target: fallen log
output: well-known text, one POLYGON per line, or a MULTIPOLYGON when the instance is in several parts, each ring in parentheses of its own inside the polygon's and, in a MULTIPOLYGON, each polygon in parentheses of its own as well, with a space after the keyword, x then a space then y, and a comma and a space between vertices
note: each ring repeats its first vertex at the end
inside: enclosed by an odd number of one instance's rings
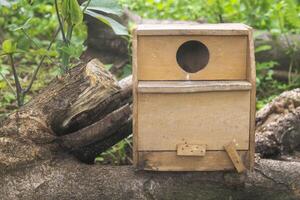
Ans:
POLYGON ((97 60, 93 60, 86 64, 80 65, 74 68, 64 76, 56 79, 50 83, 48 87, 19 110, 8 117, 3 123, 0 129, 0 169, 15 167, 40 160, 47 160, 52 159, 58 155, 65 153, 72 153, 77 156, 80 160, 90 163, 94 162, 95 155, 102 152, 105 145, 108 148, 131 133, 131 82, 130 78, 119 82, 108 72, 104 69, 103 64, 97 60), (102 146, 102 150, 98 150, 98 146, 102 146), (118 132, 122 129, 122 133, 118 132))
POLYGON ((36 199, 52 200, 53 199, 83 199, 90 200, 95 199, 108 200, 112 199, 129 200, 167 199, 190 200, 198 199, 203 200, 226 200, 230 199, 241 200, 250 199, 263 200, 267 199, 278 200, 295 200, 300 198, 300 183, 299 179, 300 175, 300 162, 289 162, 270 160, 262 160, 258 161, 255 167, 255 171, 240 175, 233 172, 191 172, 177 173, 136 171, 132 166, 111 166, 89 165, 83 164, 69 158, 62 159, 50 162, 43 162, 15 170, 8 173, 0 173, 0 198, 4 200, 17 199, 27 200, 36 199))
POLYGON ((281 159, 285 157, 290 157, 290 159, 296 155, 296 150, 300 150, 300 88, 291 91, 285 92, 280 95, 258 112, 256 118, 256 152, 260 154, 261 157, 268 158, 272 158, 281 159))
POLYGON ((112 166, 88 165, 84 163, 93 163, 95 156, 131 133, 131 76, 117 82, 111 74, 104 69, 99 61, 93 59, 91 62, 73 68, 68 74, 56 79, 36 97, 18 111, 10 115, 3 123, 0 129, 0 199, 119 199, 275 199, 300 199, 300 162, 296 159, 285 159, 281 155, 297 157, 300 131, 299 121, 300 89, 296 89, 282 94, 257 114, 257 157, 254 170, 241 174, 234 172, 197 172, 171 173, 136 171, 132 166, 112 166))

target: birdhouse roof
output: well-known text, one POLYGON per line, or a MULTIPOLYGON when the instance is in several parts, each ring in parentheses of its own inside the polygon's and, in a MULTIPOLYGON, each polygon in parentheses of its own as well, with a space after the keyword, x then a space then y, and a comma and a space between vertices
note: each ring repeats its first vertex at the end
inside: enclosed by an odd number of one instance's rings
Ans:
POLYGON ((211 24, 191 24, 183 23, 181 24, 141 24, 137 26, 136 33, 139 35, 247 35, 249 34, 249 30, 252 28, 244 24, 238 23, 233 23, 211 24))

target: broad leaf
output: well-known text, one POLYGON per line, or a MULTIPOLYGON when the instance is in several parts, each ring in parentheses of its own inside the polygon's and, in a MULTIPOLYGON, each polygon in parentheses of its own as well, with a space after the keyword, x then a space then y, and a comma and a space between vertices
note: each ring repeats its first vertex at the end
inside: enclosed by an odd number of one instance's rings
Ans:
POLYGON ((7 7, 11 7, 11 3, 9 1, 5 0, 0 0, 0 7, 3 6, 7 7))
POLYGON ((112 14, 120 17, 122 14, 122 10, 117 9, 113 9, 102 7, 94 7, 88 6, 87 9, 91 10, 98 11, 108 14, 112 14))
POLYGON ((111 27, 115 33, 115 34, 120 35, 128 35, 128 33, 127 28, 118 22, 111 18, 103 15, 99 13, 94 12, 88 9, 86 11, 85 9, 85 14, 87 14, 101 21, 111 27))
POLYGON ((262 52, 263 51, 267 51, 273 48, 271 47, 273 46, 267 45, 262 45, 255 48, 255 53, 262 52))
MULTIPOLYGON (((98 11, 109 14, 113 14, 119 16, 123 15, 122 14, 122 9, 118 3, 117 1, 113 0, 92 0, 88 6, 87 9, 92 10, 98 11)), ((83 8, 85 7, 88 2, 86 1, 80 6, 83 8)))
POLYGON ((63 0, 62 5, 62 14, 63 16, 66 20, 69 25, 76 25, 81 23, 83 19, 83 14, 81 9, 77 1, 78 0, 63 0))
POLYGON ((4 40, 2 44, 2 49, 5 54, 11 54, 15 52, 16 50, 16 45, 12 40, 8 39, 9 40, 4 40))

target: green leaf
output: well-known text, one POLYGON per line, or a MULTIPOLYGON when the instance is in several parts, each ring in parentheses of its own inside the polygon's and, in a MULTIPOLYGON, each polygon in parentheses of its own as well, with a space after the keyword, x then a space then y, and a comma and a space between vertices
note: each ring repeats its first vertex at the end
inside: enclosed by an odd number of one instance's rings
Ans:
POLYGON ((131 73, 132 75, 132 66, 128 64, 123 68, 122 72, 121 79, 126 77, 130 75, 131 73))
POLYGON ((108 64, 104 65, 104 66, 106 70, 110 70, 113 65, 114 64, 108 64))
POLYGON ((48 55, 49 51, 48 50, 44 48, 39 48, 41 49, 33 50, 31 51, 33 55, 37 55, 42 56, 48 55))
POLYGON ((27 29, 30 28, 32 17, 30 17, 30 18, 26 20, 26 21, 23 25, 13 29, 15 31, 23 29, 27 29))
MULTIPOLYGON (((0 73, 5 76, 6 74, 7 76, 10 72, 9 71, 9 67, 5 65, 1 65, 0 68, 0 73)), ((0 77, 0 80, 3 80, 1 78, 3 77, 0 77)))
POLYGON ((65 45, 60 48, 60 52, 61 51, 65 53, 71 57, 75 58, 79 58, 82 53, 84 49, 83 50, 83 45, 81 44, 77 45, 73 44, 69 44, 71 45, 65 46, 65 45))
POLYGON ((270 69, 279 64, 275 61, 270 61, 268 62, 257 63, 256 68, 257 71, 265 70, 270 69))
POLYGON ((9 1, 5 0, 0 0, 0 7, 2 6, 9 7, 7 8, 11 7, 11 3, 9 1))
POLYGON ((120 35, 128 35, 128 33, 127 28, 118 22, 111 18, 103 15, 99 13, 94 12, 88 9, 85 12, 85 14, 87 14, 97 19, 111 27, 115 33, 115 34, 120 35))
POLYGON ((272 46, 268 45, 260 45, 262 46, 257 46, 259 47, 255 48, 255 53, 256 53, 269 50, 272 49, 272 46))
MULTIPOLYGON (((92 10, 99 11, 107 14, 111 14, 119 16, 121 16, 123 12, 121 7, 118 3, 117 1, 113 0, 92 0, 88 6, 87 9, 92 10)), ((83 8, 85 7, 88 2, 89 1, 85 1, 81 6, 83 8)))
POLYGON ((63 16, 66 20, 69 25, 76 25, 80 24, 83 20, 83 14, 81 8, 78 3, 77 0, 63 0, 62 5, 62 14, 63 16))
POLYGON ((9 103, 14 100, 15 100, 15 95, 13 93, 9 92, 5 92, 3 96, 4 100, 9 103))
POLYGON ((10 39, 6 40, 4 40, 2 44, 2 49, 5 54, 11 54, 15 52, 16 50, 16 43, 15 43, 10 39))
POLYGON ((90 10, 98 11, 108 14, 112 14, 120 17, 122 14, 122 10, 120 9, 115 8, 113 9, 102 7, 93 7, 90 6, 86 8, 90 10))
POLYGON ((297 3, 294 2, 296 1, 288 0, 286 1, 287 5, 286 5, 287 7, 285 15, 286 20, 292 25, 296 28, 300 28, 300 21, 299 10, 297 10, 297 3))

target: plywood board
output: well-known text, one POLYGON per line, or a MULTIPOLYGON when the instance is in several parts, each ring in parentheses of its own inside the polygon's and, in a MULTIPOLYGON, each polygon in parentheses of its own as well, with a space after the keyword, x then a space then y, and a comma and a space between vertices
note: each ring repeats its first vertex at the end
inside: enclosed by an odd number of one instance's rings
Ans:
POLYGON ((247 150, 249 147, 249 129, 250 95, 250 91, 232 91, 228 92, 214 92, 192 93, 170 94, 156 94, 138 93, 138 125, 137 129, 138 135, 138 151, 176 150, 176 145, 181 143, 196 144, 207 144, 207 150, 224 150, 224 145, 234 140, 238 145, 237 150, 247 150))
POLYGON ((246 63, 247 43, 247 36, 138 36, 138 44, 137 48, 138 54, 137 65, 138 63, 137 79, 140 80, 246 80, 246 74, 247 67, 246 63), (188 73, 179 66, 176 59, 176 54, 179 47, 185 42, 191 40, 196 40, 201 42, 206 45, 209 51, 209 61, 205 68, 195 73, 188 73))
MULTIPOLYGON (((162 171, 205 171, 228 170, 233 170, 234 168, 232 162, 225 151, 207 151, 205 156, 201 157, 179 156, 176 155, 176 152, 139 152, 140 161, 138 164, 138 168, 147 170, 162 171)), ((247 151, 238 151, 239 154, 243 161, 247 158, 247 151)))
POLYGON ((199 92, 220 91, 246 91, 251 89, 251 84, 247 81, 139 81, 138 84, 138 91, 136 92, 143 93, 192 93, 199 92))

